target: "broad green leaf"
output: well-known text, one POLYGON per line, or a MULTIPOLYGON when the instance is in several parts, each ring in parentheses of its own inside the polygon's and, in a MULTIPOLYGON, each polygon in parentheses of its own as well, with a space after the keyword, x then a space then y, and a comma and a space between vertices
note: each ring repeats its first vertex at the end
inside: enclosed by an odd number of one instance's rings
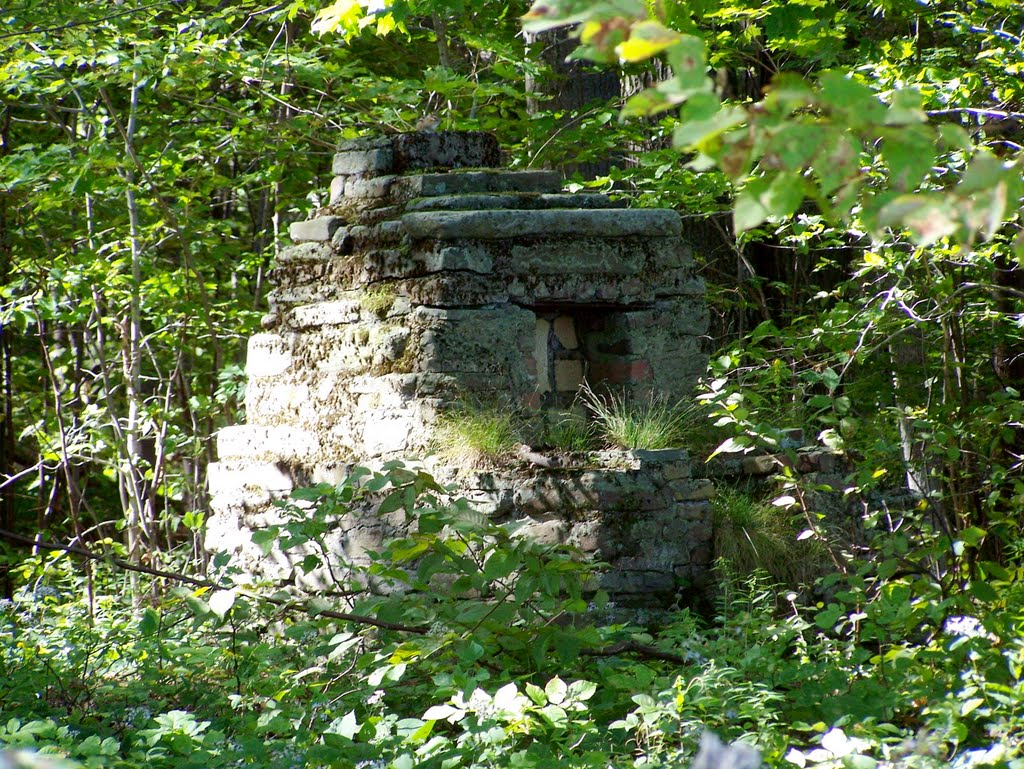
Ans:
POLYGON ((908 229, 912 234, 918 245, 931 245, 943 238, 954 234, 958 228, 955 211, 952 202, 939 195, 920 194, 902 196, 885 205, 878 213, 876 222, 879 228, 908 229))
POLYGON ((965 717, 971 714, 971 713, 986 702, 983 698, 970 698, 963 702, 960 707, 960 716, 965 717))
POLYGON ((762 176, 746 184, 736 196, 733 206, 733 215, 735 232, 744 232, 754 228, 765 222, 771 214, 764 201, 764 195, 768 187, 768 181, 762 176))
POLYGON ((970 584, 969 588, 971 593, 980 601, 988 603, 993 603, 999 601, 999 594, 987 581, 981 580, 973 580, 970 584))
MULTIPOLYGON (((716 138, 722 133, 742 124, 746 121, 746 114, 742 109, 735 107, 722 107, 709 117, 703 118, 695 118, 692 112, 688 114, 685 109, 691 104, 687 102, 683 111, 681 124, 676 128, 673 138, 674 145, 679 149, 698 148, 716 138)), ((707 109, 711 101, 702 101, 699 106, 702 110, 707 109)))
POLYGON ((525 690, 528 697, 537 705, 542 706, 547 704, 547 697, 543 689, 533 683, 527 682, 525 685, 525 690))
POLYGON ((649 20, 633 25, 628 38, 617 46, 616 51, 621 60, 625 62, 636 62, 648 59, 680 41, 682 37, 679 33, 665 27, 657 21, 649 20))
POLYGON ((145 608, 143 615, 138 624, 138 631, 144 636, 152 636, 159 628, 159 615, 153 608, 145 608))
POLYGON ((281 531, 275 525, 262 530, 253 531, 251 535, 251 540, 260 550, 265 555, 269 554, 271 550, 278 540, 281 531))
POLYGON ((903 127, 897 130, 887 130, 882 133, 881 155, 889 169, 889 182, 895 189, 905 192, 915 190, 936 163, 935 150, 935 139, 933 131, 927 126, 915 125, 903 127))
POLYGON ((545 693, 549 702, 556 705, 560 705, 565 699, 568 687, 560 678, 556 677, 548 681, 545 687, 545 693))
POLYGON ((877 96, 869 87, 842 72, 829 71, 821 74, 819 98, 821 105, 842 116, 848 125, 855 126, 881 124, 886 116, 886 109, 877 96))
POLYGON ((593 682, 582 680, 576 680, 568 686, 567 698, 579 702, 584 702, 590 700, 597 690, 597 684, 593 682))
POLYGON ((352 741, 358 733, 360 728, 354 710, 351 710, 342 717, 334 720, 329 726, 327 731, 333 734, 339 735, 352 741))
POLYGON ((916 88, 900 88, 892 93, 889 103, 889 108, 884 121, 886 125, 903 125, 927 122, 927 117, 922 107, 922 99, 920 91, 916 88))
POLYGON ((465 715, 465 711, 449 704, 433 705, 424 713, 423 718, 426 721, 446 720, 454 723, 462 719, 465 715))

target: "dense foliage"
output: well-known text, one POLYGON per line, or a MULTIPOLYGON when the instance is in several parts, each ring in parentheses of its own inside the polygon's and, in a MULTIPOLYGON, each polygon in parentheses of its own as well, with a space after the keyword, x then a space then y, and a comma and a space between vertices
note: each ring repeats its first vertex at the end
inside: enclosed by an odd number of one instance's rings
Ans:
MULTIPOLYGON (((706 620, 685 609, 628 616, 596 594, 588 607, 583 597, 589 570, 567 550, 541 546, 482 519, 420 472, 393 465, 382 474, 357 474, 340 485, 299 491, 284 507, 290 521, 261 540, 267 549, 306 548, 303 570, 324 568, 314 546, 334 517, 374 495, 384 508, 403 510, 418 521, 417 533, 391 543, 368 568, 303 597, 262 592, 217 555, 210 583, 172 588, 159 605, 136 613, 121 594, 102 595, 91 612, 83 597, 80 573, 60 551, 21 564, 25 586, 0 608, 3 744, 58 751, 90 766, 132 766, 541 767, 674 766, 690 757, 704 728, 756 745, 769 764, 821 767, 942 766, 1020 765, 1024 660, 1019 582, 1000 583, 999 594, 984 602, 915 574, 897 575, 883 562, 831 583, 833 601, 814 609, 798 594, 723 572, 717 614, 706 620), (336 611, 342 596, 369 582, 377 588, 356 598, 349 614, 336 611)), ((905 554, 908 540, 886 535, 885 549, 905 554)))
MULTIPOLYGON (((426 0, 258 3, 18 1, 0 11, 0 356, 3 369, 0 540, 0 746, 41 749, 89 766, 673 766, 688 761, 704 728, 757 745, 770 767, 1024 767, 1024 597, 1021 592, 1023 322, 1020 225, 1024 11, 1016 0, 613 0, 537 1, 525 21, 534 32, 566 21, 579 25, 583 53, 619 70, 622 98, 569 110, 550 96, 546 41, 524 46, 518 23, 527 3, 426 0), (324 576, 318 543, 334 517, 374 496, 418 522, 418 533, 389 545, 366 569, 331 575, 307 596, 249 583, 224 554, 202 553, 206 471, 216 428, 242 418, 242 341, 258 327, 268 274, 287 223, 318 207, 335 141, 379 130, 406 130, 430 112, 447 128, 493 130, 517 166, 588 163, 614 152, 618 163, 599 178, 568 182, 703 216, 702 263, 714 315, 712 368, 699 396, 720 451, 771 450, 779 475, 766 501, 737 490, 721 495, 718 525, 754 547, 722 548, 712 611, 674 607, 640 615, 607 605, 572 552, 536 546, 476 516, 422 473, 399 467, 296 494, 286 524, 260 534, 260 547, 300 551, 303 570, 324 576), (850 471, 837 491, 859 507, 855 535, 826 516, 798 472, 790 441, 795 428, 843 457, 850 471), (796 570, 785 536, 812 544, 826 568, 796 570), (759 565, 793 584, 778 586, 748 569, 759 565), (911 504, 889 505, 895 488, 910 490, 911 504)), ((28 752, 4 761, 37 763, 28 752)))

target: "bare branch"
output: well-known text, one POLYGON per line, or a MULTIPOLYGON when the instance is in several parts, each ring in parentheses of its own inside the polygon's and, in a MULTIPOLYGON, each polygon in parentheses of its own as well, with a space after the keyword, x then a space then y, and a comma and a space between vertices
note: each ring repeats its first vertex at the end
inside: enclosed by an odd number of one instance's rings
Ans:
MULTIPOLYGON (((145 574, 196 587, 222 591, 239 589, 238 585, 226 585, 203 579, 161 569, 156 569, 106 553, 97 553, 81 547, 37 540, 0 528, 0 538, 14 544, 26 547, 60 551, 95 561, 105 561, 123 570, 145 574)), ((316 615, 394 631, 418 634, 426 634, 430 628, 420 626, 413 626, 389 622, 367 616, 329 610, 314 609, 302 602, 259 595, 253 595, 257 599, 289 611, 300 611, 316 615)))

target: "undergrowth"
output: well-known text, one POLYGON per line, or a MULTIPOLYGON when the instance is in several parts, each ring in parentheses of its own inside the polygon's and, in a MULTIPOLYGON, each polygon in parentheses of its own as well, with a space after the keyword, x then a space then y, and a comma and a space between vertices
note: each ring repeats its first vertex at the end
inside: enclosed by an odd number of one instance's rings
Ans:
POLYGON ((720 485, 712 502, 714 537, 713 552, 739 574, 748 574, 761 571, 773 582, 793 586, 809 583, 824 571, 827 558, 823 545, 816 539, 797 540, 799 530, 792 525, 792 514, 789 510, 725 485, 720 485))
MULTIPOLYGON (((163 590, 158 602, 134 606, 112 564, 97 561, 93 577, 99 589, 90 610, 81 569, 59 550, 25 558, 16 568, 16 595, 0 604, 0 746, 41 750, 88 767, 329 767, 394 769, 464 767, 672 767, 688 764, 704 729, 756 746, 768 767, 823 769, 1024 767, 1024 596, 1018 569, 990 570, 986 580, 960 570, 940 534, 911 552, 908 531, 927 533, 923 522, 909 518, 882 534, 871 555, 820 581, 817 603, 776 587, 762 572, 738 577, 735 569, 721 568, 716 613, 704 618, 684 609, 649 621, 594 625, 607 597, 589 592, 592 571, 570 548, 542 546, 478 516, 424 473, 392 464, 381 473, 358 472, 338 485, 297 490, 282 506, 283 518, 253 540, 271 558, 302 552, 301 570, 318 570, 327 551, 317 547, 338 517, 367 502, 406 516, 411 528, 334 584, 314 594, 253 584, 224 553, 214 557, 210 575, 163 590)), ((956 547, 967 552, 981 545, 977 537, 956 547)))

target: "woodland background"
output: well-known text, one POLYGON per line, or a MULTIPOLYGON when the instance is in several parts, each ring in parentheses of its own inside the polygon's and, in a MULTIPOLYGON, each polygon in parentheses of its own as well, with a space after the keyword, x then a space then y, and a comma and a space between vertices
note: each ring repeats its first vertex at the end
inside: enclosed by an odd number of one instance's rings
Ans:
MULTIPOLYGON (((47 749, 88 765, 659 766, 689 760, 704 726, 757 745, 771 766, 1021 765, 1024 596, 1020 595, 1022 404, 1020 154, 1024 140, 1024 12, 1015 0, 692 0, 537 3, 523 32, 524 2, 410 0, 387 7, 349 2, 42 2, 17 0, 0 11, 0 355, 2 362, 0 620, 0 744, 47 749), (269 270, 289 224, 319 206, 337 141, 383 130, 407 130, 429 112, 445 127, 495 133, 514 167, 577 168, 569 187, 605 190, 691 215, 713 315, 709 377, 699 397, 709 427, 694 426, 693 447, 778 450, 793 427, 850 459, 850 498, 863 500, 864 545, 838 539, 784 466, 771 492, 723 494, 718 525, 755 545, 721 566, 716 607, 583 627, 554 621, 585 608, 585 569, 571 559, 470 525, 430 479, 398 467, 373 480, 378 488, 419 495, 422 538, 382 552, 377 573, 417 588, 387 597, 351 599, 349 587, 301 602, 246 584, 225 559, 202 552, 206 472, 217 428, 242 420, 244 340, 259 327, 269 270), (604 65, 564 64, 569 46, 541 29, 566 19, 580 22, 588 51, 604 65), (817 582, 774 587, 794 575, 774 566, 807 558, 810 544, 826 555, 817 582), (908 484, 919 500, 908 510, 888 510, 874 490, 908 484), (458 591, 434 591, 430 569, 454 575, 458 591)), ((324 523, 363 487, 308 491, 324 523)))

